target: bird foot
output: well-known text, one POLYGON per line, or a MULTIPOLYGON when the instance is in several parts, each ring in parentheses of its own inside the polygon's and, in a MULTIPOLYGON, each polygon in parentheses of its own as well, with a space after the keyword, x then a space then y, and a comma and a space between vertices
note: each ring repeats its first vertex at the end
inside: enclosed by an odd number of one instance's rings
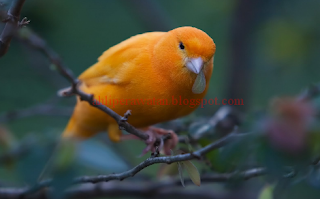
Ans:
POLYGON ((178 141, 178 136, 171 130, 167 130, 160 128, 152 127, 148 127, 148 129, 144 132, 149 135, 149 137, 146 141, 147 146, 143 151, 141 155, 143 155, 150 151, 153 153, 159 151, 165 154, 166 155, 170 155, 171 153, 171 149, 172 149, 177 145, 178 141), (171 138, 165 141, 161 138, 169 133, 171 136, 171 138), (158 138, 159 140, 160 138, 160 144, 156 145, 155 144, 158 138))

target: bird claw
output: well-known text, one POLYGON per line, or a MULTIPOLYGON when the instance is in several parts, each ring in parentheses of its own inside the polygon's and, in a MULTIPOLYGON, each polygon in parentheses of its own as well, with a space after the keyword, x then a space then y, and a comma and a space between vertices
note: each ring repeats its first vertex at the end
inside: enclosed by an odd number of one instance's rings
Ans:
POLYGON ((159 157, 160 155, 159 147, 156 147, 156 151, 153 153, 151 153, 151 157, 153 158, 154 157, 159 157))
POLYGON ((20 22, 18 22, 19 27, 23 27, 29 24, 30 22, 31 21, 26 18, 28 17, 24 17, 20 22))
POLYGON ((146 154, 149 150, 150 151, 155 154, 156 153, 158 153, 163 150, 163 153, 166 155, 170 155, 171 153, 171 149, 175 147, 176 146, 178 142, 178 138, 176 134, 171 130, 167 130, 159 128, 151 127, 149 127, 147 131, 145 133, 149 135, 149 137, 146 141, 147 146, 143 151, 141 155, 141 156, 146 154), (172 137, 164 142, 163 137, 163 136, 168 135, 166 134, 170 134, 171 136, 172 137), (156 143, 157 139, 160 139, 160 142, 157 146, 156 143))

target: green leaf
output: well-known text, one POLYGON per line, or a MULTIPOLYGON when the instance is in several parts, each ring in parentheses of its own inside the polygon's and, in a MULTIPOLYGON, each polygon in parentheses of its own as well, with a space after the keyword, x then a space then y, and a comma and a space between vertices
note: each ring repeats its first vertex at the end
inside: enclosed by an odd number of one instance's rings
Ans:
POLYGON ((174 177, 172 176, 177 176, 178 172, 177 167, 176 169, 177 165, 175 164, 161 164, 157 174, 157 177, 160 178, 171 176, 174 177))
POLYGON ((177 161, 178 167, 179 175, 182 186, 185 187, 183 175, 183 167, 182 163, 178 162, 177 161))
POLYGON ((201 185, 201 181, 199 172, 195 165, 190 161, 183 161, 184 168, 185 168, 190 178, 195 185, 199 186, 201 185))
POLYGON ((273 199, 273 193, 275 185, 266 185, 262 190, 258 198, 259 199, 273 199))

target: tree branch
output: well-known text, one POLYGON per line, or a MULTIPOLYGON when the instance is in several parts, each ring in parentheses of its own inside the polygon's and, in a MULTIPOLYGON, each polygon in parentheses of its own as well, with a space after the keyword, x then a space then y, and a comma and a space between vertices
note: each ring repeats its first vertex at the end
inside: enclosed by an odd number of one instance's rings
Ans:
POLYGON ((222 138, 217 141, 210 144, 192 153, 183 154, 179 155, 162 157, 151 157, 142 162, 135 167, 125 172, 117 174, 104 175, 96 176, 85 176, 77 178, 74 182, 77 183, 92 182, 90 183, 106 182, 112 180, 122 180, 127 178, 132 177, 143 169, 151 165, 158 163, 165 163, 169 164, 171 163, 189 160, 195 159, 195 158, 199 159, 204 155, 209 152, 215 149, 222 148, 220 147, 224 146, 233 140, 238 138, 241 137, 246 136, 246 134, 231 134, 227 136, 222 138))
MULTIPOLYGON (((200 188, 199 189, 187 190, 182 188, 170 187, 166 189, 154 188, 158 183, 148 183, 148 184, 144 183, 145 184, 128 183, 124 184, 114 183, 84 184, 66 191, 66 198, 71 199, 75 198, 78 199, 85 199, 110 197, 141 198, 155 198, 159 199, 166 198, 181 198, 192 199, 196 198, 209 199, 235 199, 239 198, 239 194, 235 193, 228 194, 218 193, 215 191, 208 191, 208 189, 200 188)), ((24 188, 0 188, 0 197, 3 199, 21 199, 25 190, 24 188)), ((49 199, 48 192, 53 191, 49 189, 46 189, 31 196, 23 197, 23 199, 49 199)), ((242 199, 246 199, 248 198, 253 199, 253 197, 244 196, 242 192, 242 199)))
MULTIPOLYGON (((205 189, 200 189, 189 191, 181 188, 181 183, 179 178, 174 180, 169 180, 158 182, 143 181, 138 183, 130 182, 120 184, 116 182, 106 182, 91 184, 93 183, 82 183, 78 186, 66 190, 65 193, 68 198, 82 198, 109 197, 129 197, 160 198, 174 197, 192 198, 196 197, 207 198, 237 198, 236 195, 221 195, 216 193, 216 191, 209 194, 205 189)), ((213 174, 202 177, 202 182, 207 183, 226 182, 234 178, 246 180, 266 174, 266 168, 253 168, 245 171, 221 174, 213 174)), ((52 191, 49 189, 44 189, 41 191, 38 190, 32 194, 25 194, 31 192, 26 188, 0 188, 0 198, 17 199, 22 197, 27 199, 28 198, 39 199, 48 198, 48 192, 52 191)), ((186 179, 184 183, 192 183, 190 179, 186 179)))
POLYGON ((30 23, 28 22, 25 17, 21 22, 19 22, 21 10, 25 0, 13 0, 12 4, 9 10, 8 9, 7 17, 5 20, 6 24, 0 36, 0 57, 1 57, 6 54, 7 51, 10 45, 10 43, 16 31, 20 26, 20 25, 24 25, 30 23))
POLYGON ((68 198, 84 198, 107 197, 114 197, 119 196, 123 197, 127 197, 158 198, 187 198, 191 199, 195 198, 214 199, 219 199, 228 198, 220 194, 218 194, 215 192, 202 189, 194 190, 187 190, 180 188, 181 189, 172 188, 168 187, 167 189, 154 189, 155 185, 153 184, 150 185, 142 184, 139 185, 130 183, 129 185, 125 185, 117 183, 114 184, 103 183, 95 185, 89 184, 80 185, 82 186, 67 191, 66 194, 68 198))
MULTIPOLYGON (((122 173, 116 174, 105 175, 95 176, 84 176, 74 179, 73 184, 93 183, 106 182, 113 180, 122 180, 127 178, 132 177, 137 173, 149 166, 158 163, 165 163, 169 164, 171 163, 189 160, 196 159, 200 159, 202 156, 211 151, 222 147, 234 140, 248 135, 249 134, 230 134, 198 150, 192 153, 183 154, 179 155, 172 156, 158 157, 151 157, 142 162, 133 168, 129 170, 122 173)), ((53 180, 49 179, 40 182, 34 186, 24 191, 24 195, 29 195, 33 194, 46 187, 49 187, 52 181, 53 180)), ((211 176, 220 181, 225 181, 233 177, 229 175, 224 175, 222 176, 211 176)), ((249 173, 247 174, 242 174, 250 178, 250 175, 254 175, 249 173)), ((262 172, 261 170, 252 173, 262 172)))

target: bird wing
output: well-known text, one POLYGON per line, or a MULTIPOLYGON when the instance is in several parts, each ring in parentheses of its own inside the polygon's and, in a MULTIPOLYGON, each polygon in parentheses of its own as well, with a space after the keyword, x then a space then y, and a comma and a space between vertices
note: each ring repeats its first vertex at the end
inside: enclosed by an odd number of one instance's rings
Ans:
POLYGON ((150 33, 146 33, 134 36, 112 47, 107 50, 98 58, 98 62, 89 68, 80 75, 79 79, 83 82, 89 87, 95 85, 103 83, 108 84, 128 84, 134 75, 129 73, 132 73, 132 67, 137 67, 141 66, 140 62, 142 61, 141 57, 152 57, 152 45, 164 32, 152 32, 150 33))

